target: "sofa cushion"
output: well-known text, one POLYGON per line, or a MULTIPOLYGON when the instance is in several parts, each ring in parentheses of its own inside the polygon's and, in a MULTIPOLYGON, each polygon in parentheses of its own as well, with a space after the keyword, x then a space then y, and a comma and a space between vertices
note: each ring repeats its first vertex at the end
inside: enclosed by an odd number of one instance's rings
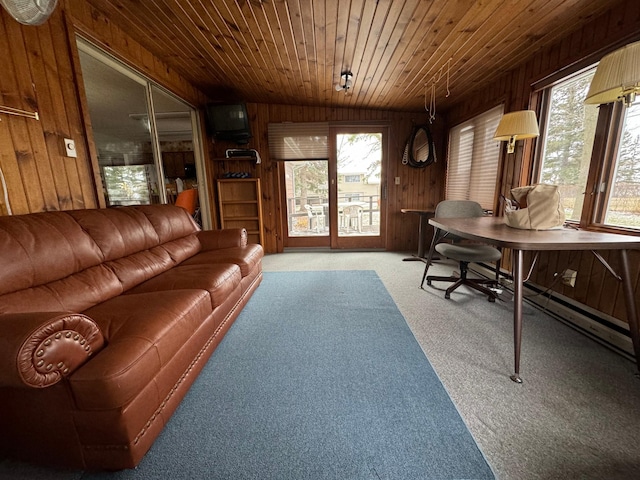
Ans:
POLYGON ((69 212, 95 241, 103 253, 106 261, 117 259, 164 244, 167 251, 173 259, 177 263, 193 255, 199 251, 201 245, 197 239, 198 227, 184 209, 170 205, 148 205, 131 208, 117 208, 94 210, 79 210, 69 212))
POLYGON ((133 208, 110 208, 108 209, 84 210, 69 211, 69 213, 77 222, 91 237, 96 243, 102 252, 106 261, 117 259, 157 246, 160 242, 156 231, 143 213, 133 208))
POLYGON ((227 300, 232 292, 240 285, 242 279, 240 268, 234 264, 211 264, 197 265, 179 265, 139 285, 126 294, 130 294, 183 289, 203 289, 209 292, 213 309, 219 306, 227 300))
POLYGON ((0 217, 0 252, 4 252, 0 257, 0 295, 42 285, 64 278, 88 268, 98 265, 103 262, 104 257, 100 249, 87 233, 65 212, 47 212, 36 214, 0 217))
POLYGON ((147 385, 189 339, 198 328, 212 313, 210 297, 206 290, 182 290, 162 291, 118 296, 83 312, 99 326, 104 336, 107 346, 68 378, 78 407, 82 409, 110 409, 125 405, 147 385))
POLYGON ((200 249, 200 244, 197 238, 198 228, 188 214, 181 208, 169 205, 149 205, 132 208, 117 208, 94 210, 81 210, 69 212, 82 228, 93 238, 103 254, 107 266, 112 269, 122 283, 123 290, 127 290, 171 268, 178 263, 196 254, 200 249))
POLYGON ((263 247, 258 244, 250 244, 246 246, 225 248, 217 250, 210 250, 201 252, 185 261, 183 265, 214 263, 233 263, 239 266, 243 277, 246 277, 260 263, 263 256, 263 247))
POLYGON ((0 296, 0 314, 30 312, 80 312, 92 306, 107 300, 122 293, 123 289, 120 281, 112 270, 103 265, 98 265, 49 283, 3 295, 0 296))

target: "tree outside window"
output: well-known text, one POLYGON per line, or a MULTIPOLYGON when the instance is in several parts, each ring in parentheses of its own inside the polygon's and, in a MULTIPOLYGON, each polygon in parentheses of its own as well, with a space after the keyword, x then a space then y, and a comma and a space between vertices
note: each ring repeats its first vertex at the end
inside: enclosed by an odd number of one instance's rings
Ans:
POLYGON ((595 68, 583 74, 561 83, 551 88, 544 137, 542 162, 540 172, 540 183, 558 185, 567 220, 580 220, 592 151, 598 114, 597 106, 583 104, 585 97, 595 72, 595 68))
POLYGON ((640 104, 637 103, 625 109, 624 114, 625 118, 621 136, 615 170, 607 203, 605 223, 616 226, 640 228, 640 104))
POLYGON ((539 162, 539 183, 558 184, 567 220, 579 221, 584 217, 590 224, 631 229, 640 229, 640 101, 628 108, 616 103, 613 109, 583 104, 595 71, 595 67, 550 87, 544 97, 542 117, 546 119, 542 135, 542 147, 539 162), (608 133, 603 140, 605 144, 601 150, 608 153, 597 156, 593 154, 596 125, 601 114, 603 122, 609 121, 608 133), (584 203, 585 195, 594 195, 595 202, 584 203), (587 183, 594 185, 592 191, 586 192, 587 183), (585 211, 587 205, 592 205, 590 211, 585 211), (589 173, 594 176, 589 182, 589 173))

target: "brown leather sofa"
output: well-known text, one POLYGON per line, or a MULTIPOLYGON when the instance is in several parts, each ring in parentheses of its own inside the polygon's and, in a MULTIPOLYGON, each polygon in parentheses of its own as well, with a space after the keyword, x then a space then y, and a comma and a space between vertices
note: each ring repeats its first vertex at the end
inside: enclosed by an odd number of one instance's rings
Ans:
POLYGON ((136 466, 151 446, 212 353, 262 279, 262 246, 247 243, 246 231, 239 229, 201 231, 183 208, 165 205, 42 213, 0 218, 0 456, 85 469, 122 469, 136 466))

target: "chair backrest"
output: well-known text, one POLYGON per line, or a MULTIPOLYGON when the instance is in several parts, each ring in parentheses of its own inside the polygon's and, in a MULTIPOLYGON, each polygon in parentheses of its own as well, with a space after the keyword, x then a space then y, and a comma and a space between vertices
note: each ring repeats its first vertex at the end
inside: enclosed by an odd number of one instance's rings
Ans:
POLYGON ((361 214, 363 209, 361 206, 357 205, 352 205, 348 206, 344 206, 343 209, 343 213, 346 215, 357 215, 361 214))
POLYGON ((194 188, 195 189, 190 189, 184 190, 178 194, 175 203, 176 206, 180 206, 188 211, 190 215, 194 215, 196 211, 198 196, 198 190, 194 188))
POLYGON ((435 217, 446 218, 461 218, 480 217, 484 216, 484 211, 478 202, 467 200, 445 200, 438 203, 435 213, 435 217))

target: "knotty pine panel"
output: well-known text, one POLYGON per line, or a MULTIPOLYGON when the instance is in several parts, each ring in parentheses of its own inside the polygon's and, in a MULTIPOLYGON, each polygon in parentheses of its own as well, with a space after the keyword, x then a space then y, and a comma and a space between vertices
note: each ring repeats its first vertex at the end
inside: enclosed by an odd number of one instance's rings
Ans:
POLYGON ((2 115, 0 126, 0 166, 4 172, 12 213, 17 214, 98 206, 90 165, 84 147, 84 126, 78 123, 80 117, 78 98, 74 88, 69 88, 72 70, 64 16, 61 9, 57 9, 46 24, 38 27, 28 27, 20 25, 1 8, 0 13, 0 49, 5 52, 3 73, 0 77, 0 102, 10 107, 39 112, 39 120, 14 116, 2 115), (71 138, 77 143, 78 158, 69 158, 64 155, 63 138, 71 138))
MULTIPOLYGON (((387 250, 402 251, 417 251, 418 219, 417 215, 402 215, 400 208, 433 208, 444 195, 445 170, 443 148, 445 141, 439 121, 430 127, 437 145, 437 163, 422 169, 415 169, 401 163, 404 146, 414 124, 426 123, 426 114, 344 108, 257 104, 249 103, 247 107, 253 136, 246 148, 257 149, 263 162, 256 166, 254 162, 231 160, 220 161, 214 160, 210 162, 213 178, 221 178, 227 171, 248 171, 254 176, 261 178, 263 197, 263 213, 266 251, 272 253, 282 251, 284 227, 282 220, 281 197, 278 164, 269 158, 268 141, 268 123, 289 122, 346 122, 365 124, 369 122, 383 123, 390 126, 387 169, 385 173, 387 181, 387 250), (401 184, 396 186, 393 179, 398 175, 401 179, 401 184)), ((225 150, 237 146, 226 142, 208 141, 210 159, 223 158, 225 150)))

